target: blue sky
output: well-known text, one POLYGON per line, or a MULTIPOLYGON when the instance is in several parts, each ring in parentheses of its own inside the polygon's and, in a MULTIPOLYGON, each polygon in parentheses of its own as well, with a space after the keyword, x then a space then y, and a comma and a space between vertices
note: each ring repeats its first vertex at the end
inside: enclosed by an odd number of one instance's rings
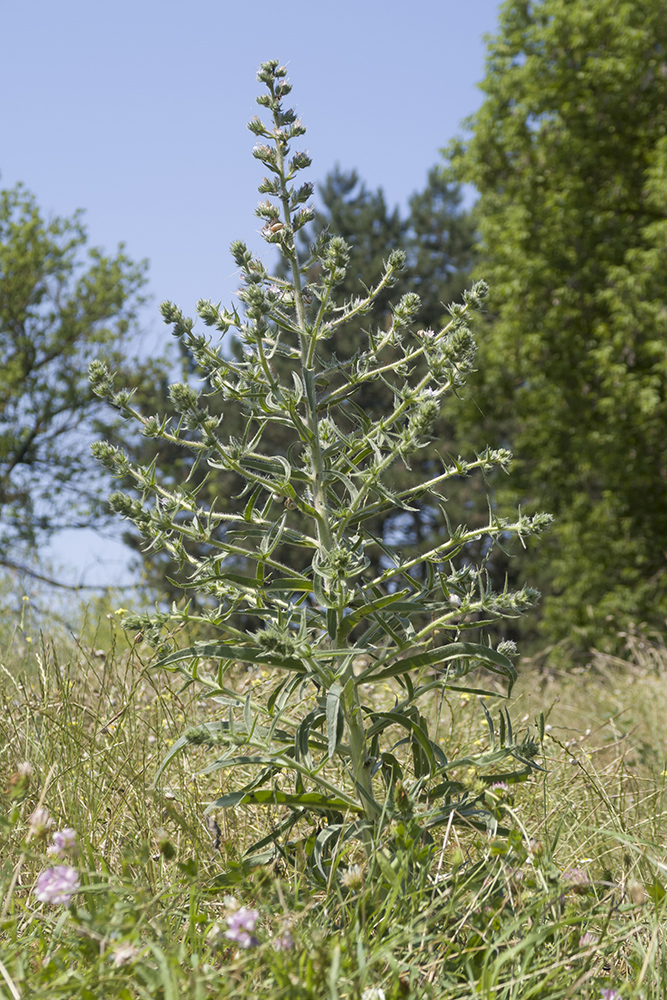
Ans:
MULTIPOLYGON (((158 317, 157 304, 167 297, 191 314, 199 297, 230 301, 237 283, 228 249, 232 239, 243 238, 256 250, 265 252, 254 213, 263 168, 251 155, 253 139, 245 124, 256 112, 256 70, 261 61, 275 57, 288 66, 293 101, 308 130, 302 144, 314 159, 308 178, 318 183, 335 165, 356 170, 369 188, 383 187, 389 205, 405 206, 411 193, 423 187, 430 167, 439 161, 439 149, 460 130, 460 122, 480 105, 485 52, 482 34, 496 31, 498 3, 493 0, 339 0, 335 3, 280 0, 229 3, 224 0, 191 0, 186 4, 169 0, 58 0, 25 0, 3 7, 3 52, 0 68, 2 123, 0 143, 0 184, 6 188, 21 180, 35 195, 46 214, 68 215, 83 207, 91 244, 111 250, 122 240, 134 259, 148 258, 151 301, 142 318, 143 346, 148 349, 170 335, 158 317)), ((69 582, 104 583, 126 579, 122 552, 90 532, 81 538, 64 537, 48 551, 54 565, 69 582)))

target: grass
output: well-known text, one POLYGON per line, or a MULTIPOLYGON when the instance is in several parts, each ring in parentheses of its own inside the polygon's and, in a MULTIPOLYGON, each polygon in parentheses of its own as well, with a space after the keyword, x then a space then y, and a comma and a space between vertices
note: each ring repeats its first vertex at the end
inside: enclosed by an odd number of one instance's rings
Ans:
MULTIPOLYGON (((0 997, 128 998, 294 998, 308 1000, 447 998, 595 998, 612 989, 623 999, 667 997, 665 815, 667 651, 658 637, 626 635, 627 659, 613 659, 596 653, 587 667, 571 673, 549 669, 549 663, 523 663, 509 715, 529 726, 544 712, 543 776, 490 794, 502 827, 495 835, 453 826, 426 848, 406 817, 394 865, 372 869, 350 846, 330 869, 327 883, 309 866, 305 842, 267 864, 247 864, 242 852, 267 829, 267 813, 253 806, 204 816, 205 804, 225 791, 229 776, 196 774, 211 760, 208 751, 194 748, 174 758, 159 789, 152 787, 157 766, 186 726, 215 718, 215 707, 193 687, 179 692, 177 679, 152 670, 150 649, 127 641, 112 611, 82 623, 80 639, 32 632, 24 606, 20 622, 3 630, 0 668, 1 742, 0 997), (33 890, 39 874, 55 863, 75 866, 81 886, 67 906, 38 901, 33 890), (239 905, 257 911, 256 945, 245 949, 226 937, 227 919, 239 905), (54 830, 75 828, 79 853, 55 861, 45 853, 54 830), (31 831, 30 819, 39 805, 47 809, 54 827, 31 831)), ((439 736, 449 759, 488 740, 482 709, 475 699, 455 698, 430 707, 439 718, 439 736)), ((240 692, 264 682, 261 672, 242 671, 233 681, 240 692)))

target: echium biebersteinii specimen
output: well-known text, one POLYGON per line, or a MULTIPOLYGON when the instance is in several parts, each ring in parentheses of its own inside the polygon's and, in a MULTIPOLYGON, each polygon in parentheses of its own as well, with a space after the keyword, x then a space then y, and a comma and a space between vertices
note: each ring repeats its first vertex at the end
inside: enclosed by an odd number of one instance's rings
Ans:
POLYGON ((264 239, 283 259, 276 275, 239 240, 230 247, 241 277, 240 308, 227 309, 202 300, 196 310, 212 336, 206 335, 172 303, 163 303, 162 314, 197 365, 210 394, 183 383, 171 386, 172 414, 140 414, 103 365, 91 366, 92 386, 159 444, 180 447, 198 466, 235 473, 244 482, 241 506, 231 507, 224 495, 208 508, 186 478, 176 484, 161 476, 159 456, 150 468, 134 465, 123 451, 101 442, 93 450, 103 464, 134 485, 134 494, 113 493, 110 506, 138 527, 148 547, 169 552, 178 565, 190 567, 189 584, 197 603, 146 615, 128 615, 124 624, 156 645, 159 665, 203 686, 221 716, 185 732, 162 765, 191 744, 215 747, 215 760, 207 769, 244 775, 237 787, 210 804, 210 810, 246 804, 278 806, 273 836, 286 852, 291 828, 311 816, 314 835, 301 841, 311 862, 326 877, 338 844, 358 836, 370 856, 406 842, 428 845, 430 828, 453 821, 496 823, 484 802, 484 788, 496 780, 515 781, 535 768, 536 741, 515 735, 505 712, 497 736, 489 716, 489 746, 476 755, 453 761, 428 727, 426 705, 447 691, 483 693, 482 668, 511 686, 515 678, 511 646, 494 648, 479 633, 487 622, 523 613, 536 600, 534 590, 491 592, 484 573, 466 555, 482 539, 487 553, 500 537, 536 535, 551 521, 548 515, 491 518, 483 528, 452 527, 418 555, 403 556, 389 538, 370 531, 379 514, 445 509, 448 480, 509 467, 510 452, 488 448, 471 459, 444 460, 424 478, 418 475, 420 456, 446 397, 460 388, 473 365, 476 348, 467 322, 488 292, 481 281, 451 307, 449 323, 437 331, 419 328, 419 296, 408 293, 393 305, 390 324, 373 322, 374 302, 406 266, 405 254, 392 250, 377 285, 344 302, 336 294, 348 266, 349 249, 341 238, 324 232, 306 258, 298 252, 294 236, 312 217, 312 184, 296 182, 311 158, 290 148, 306 129, 284 102, 291 89, 284 67, 273 61, 263 64, 257 77, 266 90, 257 100, 270 119, 250 121, 257 142, 252 153, 265 167, 258 210, 264 239), (336 338, 350 320, 364 316, 367 330, 353 357, 341 362, 335 356, 336 338), (235 693, 233 679, 241 665, 273 676, 271 692, 252 687, 244 698, 235 693), (368 412, 356 402, 365 386, 380 381, 394 403, 384 412, 368 412), (399 491, 390 486, 395 463, 414 463, 414 484, 399 491), (220 408, 245 414, 243 434, 227 436, 220 408), (186 648, 178 648, 176 634, 186 624, 206 636, 186 648), (389 709, 372 693, 389 685, 395 694, 389 709), (230 330, 236 332, 237 350, 222 346, 230 330), (222 401, 214 413, 208 394, 222 401))

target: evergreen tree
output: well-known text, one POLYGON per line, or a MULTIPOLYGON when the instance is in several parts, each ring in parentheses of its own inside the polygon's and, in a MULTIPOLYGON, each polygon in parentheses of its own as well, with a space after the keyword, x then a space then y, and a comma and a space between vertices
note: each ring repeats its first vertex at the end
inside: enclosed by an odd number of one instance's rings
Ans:
MULTIPOLYGON (((350 244, 350 268, 337 291, 340 303, 357 298, 381 279, 388 255, 397 248, 407 252, 413 275, 400 276, 393 290, 381 292, 374 306, 374 324, 379 316, 386 327, 392 324, 391 300, 416 290, 422 299, 418 325, 427 328, 442 326, 448 303, 460 297, 470 273, 474 232, 469 214, 461 209, 458 186, 445 181, 442 170, 432 169, 425 190, 412 196, 408 218, 402 219, 398 209, 389 210, 382 191, 370 191, 354 173, 337 169, 327 176, 319 192, 322 209, 316 213, 312 226, 300 233, 300 246, 305 253, 329 232, 336 232, 350 244)), ((162 445, 159 465, 170 474, 172 483, 187 481, 199 483, 200 495, 219 510, 236 511, 244 504, 242 479, 230 472, 193 465, 193 458, 187 451, 162 445)), ((383 514, 370 525, 379 536, 400 537, 407 550, 426 544, 440 524, 440 512, 415 505, 414 513, 383 514)), ((367 324, 364 314, 352 319, 337 338, 334 356, 325 340, 318 347, 319 354, 330 366, 350 359, 360 347, 367 324)), ((153 585, 171 598, 176 597, 184 580, 162 552, 143 552, 146 575, 153 585)), ((393 391, 390 384, 379 380, 365 384, 354 403, 377 417, 393 409, 393 391)), ((452 429, 443 418, 439 418, 434 445, 422 458, 423 473, 451 451, 452 429)), ((135 397, 144 412, 166 412, 169 387, 165 380, 160 384, 147 387, 147 395, 135 397)), ((224 408, 225 432, 240 437, 245 417, 240 407, 224 408)), ((135 447, 123 446, 133 459, 147 465, 155 456, 155 442, 146 439, 135 447)), ((403 488, 415 474, 399 459, 391 472, 395 489, 403 488)), ((187 380, 194 370, 187 348, 181 340, 181 379, 187 380)), ((274 428, 273 445, 286 455, 291 440, 284 439, 280 427, 274 428)), ((313 284, 320 279, 320 266, 315 255, 306 279, 313 284)), ((309 560, 309 553, 296 551, 289 555, 296 569, 303 569, 299 559, 309 560)), ((271 361, 276 371, 282 372, 290 363, 278 355, 271 361)), ((125 540, 139 550, 142 539, 128 532, 125 540)), ((232 351, 238 359, 243 353, 239 340, 232 342, 232 351)), ((480 518, 487 519, 486 502, 480 504, 480 518)), ((466 489, 481 492, 478 480, 466 489)), ((212 396, 211 405, 214 409, 220 405, 212 396)))
POLYGON ((499 34, 490 40, 482 108, 468 123, 472 137, 449 148, 457 179, 474 184, 479 192, 480 272, 490 283, 495 317, 480 340, 480 375, 470 420, 480 440, 489 434, 508 443, 522 459, 506 488, 514 500, 553 511, 557 525, 539 558, 545 585, 544 628, 551 639, 576 638, 583 647, 603 641, 631 619, 661 627, 667 614, 667 502, 667 308, 667 20, 662 0, 507 0, 501 9, 499 34))

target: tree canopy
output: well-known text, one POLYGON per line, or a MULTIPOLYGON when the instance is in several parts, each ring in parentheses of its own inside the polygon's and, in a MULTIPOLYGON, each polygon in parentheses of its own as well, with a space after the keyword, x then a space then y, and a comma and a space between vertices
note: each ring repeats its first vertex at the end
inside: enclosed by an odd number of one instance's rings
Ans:
MULTIPOLYGON (((407 252, 411 270, 397 279, 394 287, 379 294, 375 308, 386 327, 392 323, 391 300, 410 292, 418 292, 422 301, 418 319, 421 326, 437 328, 442 325, 449 303, 459 298, 470 276, 474 232, 470 214, 462 208, 459 185, 446 180, 441 169, 431 170, 425 188, 412 196, 405 218, 397 208, 389 209, 382 190, 370 190, 355 172, 336 169, 326 176, 318 191, 321 206, 299 244, 306 260, 312 244, 329 232, 335 232, 349 243, 350 266, 336 291, 339 302, 352 301, 381 279, 388 255, 397 248, 407 252)), ((218 510, 233 511, 243 507, 243 479, 227 470, 216 470, 195 464, 189 451, 161 442, 158 459, 162 470, 172 483, 200 483, 201 497, 215 503, 218 510)), ((440 520, 439 512, 416 505, 414 515, 384 513, 372 527, 381 535, 401 536, 407 550, 415 546, 426 547, 440 520)), ((344 362, 356 354, 370 320, 363 314, 351 320, 336 338, 335 359, 326 340, 318 346, 318 353, 330 363, 344 362)), ((175 597, 180 589, 181 577, 162 552, 150 549, 142 552, 145 573, 156 589, 175 597)), ((382 415, 393 408, 392 387, 379 380, 364 385, 355 402, 370 414, 382 415)), ((144 412, 163 414, 170 408, 169 385, 163 380, 145 386, 146 393, 135 397, 144 412)), ((438 420, 433 448, 423 457, 423 468, 439 461, 438 455, 448 452, 452 431, 444 418, 438 420)), ((146 466, 158 455, 155 441, 137 438, 133 446, 110 436, 137 461, 146 466)), ((225 433, 242 437, 245 416, 240 406, 225 406, 225 433)), ((414 472, 399 460, 391 470, 395 489, 404 488, 414 477, 414 472)), ((180 340, 183 380, 190 380, 196 368, 184 342, 180 340)), ((280 424, 274 428, 273 447, 286 455, 291 441, 282 437, 280 424)), ((314 255, 304 277, 310 285, 319 281, 321 266, 314 255)), ((139 550, 142 539, 130 530, 125 539, 139 550)), ((310 558, 297 550, 289 554, 297 569, 301 569, 299 558, 310 558)), ((281 371, 287 363, 278 355, 271 361, 276 371, 281 371)), ((240 358, 244 348, 238 340, 231 342, 231 349, 240 358)), ((219 405, 212 394, 209 404, 214 412, 219 405)), ((479 504, 482 517, 487 517, 486 502, 479 504)), ((469 488, 484 492, 481 480, 469 488)), ((123 488, 134 489, 129 479, 123 488)), ((201 372, 196 385, 201 389, 201 372)))
POLYGON ((0 537, 5 555, 33 549, 60 529, 98 524, 104 516, 106 485, 90 457, 90 441, 98 430, 108 426, 110 412, 91 391, 87 378, 89 361, 98 357, 120 365, 134 384, 156 366, 129 360, 132 335, 135 331, 147 264, 132 262, 121 245, 113 256, 87 246, 87 235, 79 212, 70 218, 45 219, 33 195, 20 185, 0 192, 0 344, 3 360, 0 369, 0 537))
POLYGON ((544 625, 556 640, 576 634, 585 646, 633 620, 663 626, 667 610, 667 434, 667 20, 662 0, 507 0, 501 8, 498 34, 489 40, 483 105, 467 123, 470 137, 448 148, 456 179, 474 184, 478 191, 479 271, 491 284, 491 318, 480 340, 480 374, 469 418, 474 433, 486 440, 492 425, 519 457, 516 474, 506 488, 515 500, 554 512, 557 526, 537 557, 546 594, 544 625))

